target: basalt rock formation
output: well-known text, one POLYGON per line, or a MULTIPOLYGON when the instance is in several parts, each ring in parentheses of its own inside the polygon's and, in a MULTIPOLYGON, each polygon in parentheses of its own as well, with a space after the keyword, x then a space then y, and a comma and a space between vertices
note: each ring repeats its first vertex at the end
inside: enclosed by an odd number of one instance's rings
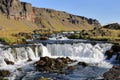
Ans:
POLYGON ((120 24, 116 23, 112 23, 112 24, 105 25, 104 28, 113 29, 120 30, 120 24))
POLYGON ((0 0, 0 12, 7 16, 10 19, 21 20, 25 20, 34 22, 38 25, 36 26, 42 27, 46 27, 50 29, 61 30, 72 30, 85 29, 87 29, 85 28, 90 29, 94 27, 99 27, 101 26, 99 22, 95 19, 91 19, 91 18, 89 19, 85 17, 81 16, 74 15, 67 13, 63 11, 58 11, 51 9, 42 8, 38 8, 32 7, 33 6, 29 3, 23 2, 18 1, 20 0, 0 0))
POLYGON ((32 7, 33 6, 29 3, 24 2, 20 2, 19 0, 0 0, 0 11, 6 15, 9 17, 7 18, 18 20, 26 19, 27 20, 32 21, 34 17, 32 7))

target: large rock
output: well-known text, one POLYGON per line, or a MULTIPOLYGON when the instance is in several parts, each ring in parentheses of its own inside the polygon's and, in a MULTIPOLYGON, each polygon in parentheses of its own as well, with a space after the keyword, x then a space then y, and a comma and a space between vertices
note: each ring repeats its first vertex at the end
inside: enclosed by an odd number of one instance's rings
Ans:
POLYGON ((104 80, 120 80, 120 66, 115 66, 108 71, 109 72, 104 73, 103 78, 104 76, 104 80))
POLYGON ((40 71, 46 71, 59 70, 66 67, 68 63, 72 63, 74 61, 72 60, 71 59, 67 57, 68 58, 61 58, 53 59, 55 58, 50 58, 46 56, 47 57, 41 57, 40 60, 35 63, 36 65, 36 69, 40 71))
POLYGON ((105 54, 106 56, 107 54, 107 59, 113 58, 112 57, 113 55, 117 55, 117 58, 115 59, 119 60, 120 58, 120 46, 118 45, 114 45, 110 48, 112 49, 107 50, 105 54))
POLYGON ((8 77, 10 74, 11 73, 7 70, 0 70, 0 77, 8 77))
POLYGON ((5 59, 3 60, 7 63, 6 64, 10 65, 14 65, 14 62, 7 60, 9 59, 5 59))
POLYGON ((84 67, 87 67, 89 65, 87 63, 83 62, 79 62, 78 65, 80 65, 84 67))
POLYGON ((32 21, 34 17, 33 13, 32 6, 31 4, 25 2, 21 2, 18 0, 0 0, 0 11, 6 15, 8 16, 8 18, 17 20, 21 20, 25 19, 31 21, 32 21))

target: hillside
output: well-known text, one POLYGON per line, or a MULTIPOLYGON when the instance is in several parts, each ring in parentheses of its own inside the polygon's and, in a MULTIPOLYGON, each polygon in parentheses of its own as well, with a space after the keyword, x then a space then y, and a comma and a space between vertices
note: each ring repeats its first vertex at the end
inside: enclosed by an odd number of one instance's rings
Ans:
POLYGON ((116 23, 111 23, 113 24, 110 24, 103 26, 104 28, 116 30, 120 30, 120 24, 116 23))
MULTIPOLYGON (((42 31, 38 29, 46 29, 46 32, 49 32, 50 29, 50 32, 59 31, 66 31, 77 30, 75 31, 81 30, 85 31, 82 35, 84 36, 96 38, 109 38, 113 40, 115 38, 119 39, 120 35, 120 30, 117 29, 119 29, 120 29, 120 25, 115 23, 116 24, 111 24, 107 25, 102 28, 101 25, 98 20, 90 18, 87 18, 83 16, 74 15, 63 11, 59 11, 51 9, 41 8, 37 8, 32 6, 32 4, 24 2, 20 2, 19 0, 0 0, 0 40, 6 41, 7 40, 9 44, 10 41, 15 42, 21 41, 22 39, 26 38, 26 36, 30 35, 30 37, 32 32, 33 34, 33 30, 40 31, 42 31), (18 34, 22 32, 22 33, 26 33, 24 37, 18 34), (110 30, 112 29, 116 29, 116 30, 110 30)), ((42 33, 40 34, 44 34, 46 33, 42 33)))
POLYGON ((20 0, 1 0, 0 3, 0 12, 5 15, 8 17, 6 18, 17 20, 25 20, 33 22, 38 26, 43 28, 48 28, 48 29, 60 31, 61 30, 73 30, 88 29, 92 29, 94 27, 99 27, 101 26, 99 22, 95 19, 91 19, 91 18, 89 19, 85 17, 74 15, 61 11, 52 10, 52 9, 39 8, 31 7, 33 6, 29 3, 23 2, 18 1, 20 0))
POLYGON ((90 30, 88 29, 93 29, 95 27, 99 27, 101 26, 99 22, 97 20, 93 19, 89 18, 91 19, 85 18, 87 17, 78 16, 67 13, 63 11, 58 11, 50 9, 40 8, 33 8, 34 11, 36 16, 34 21, 35 21, 36 24, 40 27, 48 27, 49 29, 56 30, 77 30, 86 29, 90 30))

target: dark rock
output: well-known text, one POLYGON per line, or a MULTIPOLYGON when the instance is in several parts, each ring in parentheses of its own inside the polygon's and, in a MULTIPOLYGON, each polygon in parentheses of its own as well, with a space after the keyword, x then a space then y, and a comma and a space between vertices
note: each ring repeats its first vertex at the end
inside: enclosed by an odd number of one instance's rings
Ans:
POLYGON ((75 68, 75 66, 68 66, 68 68, 66 69, 70 70, 74 70, 75 68))
POLYGON ((17 68, 18 71, 23 71, 23 69, 21 68, 17 68))
POLYGON ((31 59, 30 57, 27 61, 29 62, 33 60, 31 59))
POLYGON ((90 19, 87 20, 89 24, 94 25, 96 27, 101 27, 101 24, 95 19, 90 18, 90 19))
POLYGON ((111 68, 108 72, 104 73, 103 78, 104 76, 104 80, 120 80, 120 66, 115 66, 111 68))
POLYGON ((115 54, 114 53, 112 49, 108 50, 105 52, 105 55, 107 55, 107 59, 113 58, 111 57, 115 54))
POLYGON ((68 58, 58 58, 56 59, 50 58, 46 56, 47 57, 41 57, 40 60, 35 63, 36 65, 36 69, 41 71, 45 70, 43 71, 47 71, 58 70, 64 68, 66 66, 68 66, 66 65, 72 61, 73 60, 69 60, 71 59, 67 57, 68 58))
POLYGON ((6 64, 10 65, 14 65, 14 62, 7 60, 9 59, 5 59, 3 60, 7 63, 6 64))
POLYGON ((111 49, 115 52, 119 52, 120 50, 120 46, 118 45, 113 45, 111 49))
POLYGON ((113 29, 120 30, 120 24, 116 23, 111 23, 113 24, 110 24, 103 26, 104 28, 113 29))
POLYGON ((0 77, 8 77, 10 74, 11 73, 7 70, 0 70, 0 77))
POLYGON ((80 65, 84 67, 87 67, 89 65, 87 63, 83 62, 79 62, 78 65, 80 65))
POLYGON ((117 55, 117 56, 116 60, 119 60, 120 58, 120 52, 119 54, 120 50, 120 46, 118 45, 113 45, 109 51, 108 49, 105 53, 106 56, 107 54, 107 59, 113 58, 112 57, 113 55, 117 55))

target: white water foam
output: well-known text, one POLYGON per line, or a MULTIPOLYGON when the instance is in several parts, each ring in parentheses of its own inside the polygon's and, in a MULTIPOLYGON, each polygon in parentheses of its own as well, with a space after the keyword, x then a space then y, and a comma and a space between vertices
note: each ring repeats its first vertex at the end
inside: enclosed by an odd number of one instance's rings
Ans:
POLYGON ((74 45, 68 44, 47 44, 47 45, 46 47, 42 45, 43 52, 42 53, 43 56, 48 56, 53 58, 62 57, 69 57, 74 60, 82 61, 88 63, 99 63, 105 66, 106 67, 108 67, 108 64, 109 65, 110 65, 109 68, 110 67, 112 66, 109 63, 105 62, 105 57, 104 55, 105 51, 111 48, 112 44, 106 44, 108 43, 104 44, 98 44, 94 45, 87 43, 78 43, 76 44, 72 44, 74 45))

